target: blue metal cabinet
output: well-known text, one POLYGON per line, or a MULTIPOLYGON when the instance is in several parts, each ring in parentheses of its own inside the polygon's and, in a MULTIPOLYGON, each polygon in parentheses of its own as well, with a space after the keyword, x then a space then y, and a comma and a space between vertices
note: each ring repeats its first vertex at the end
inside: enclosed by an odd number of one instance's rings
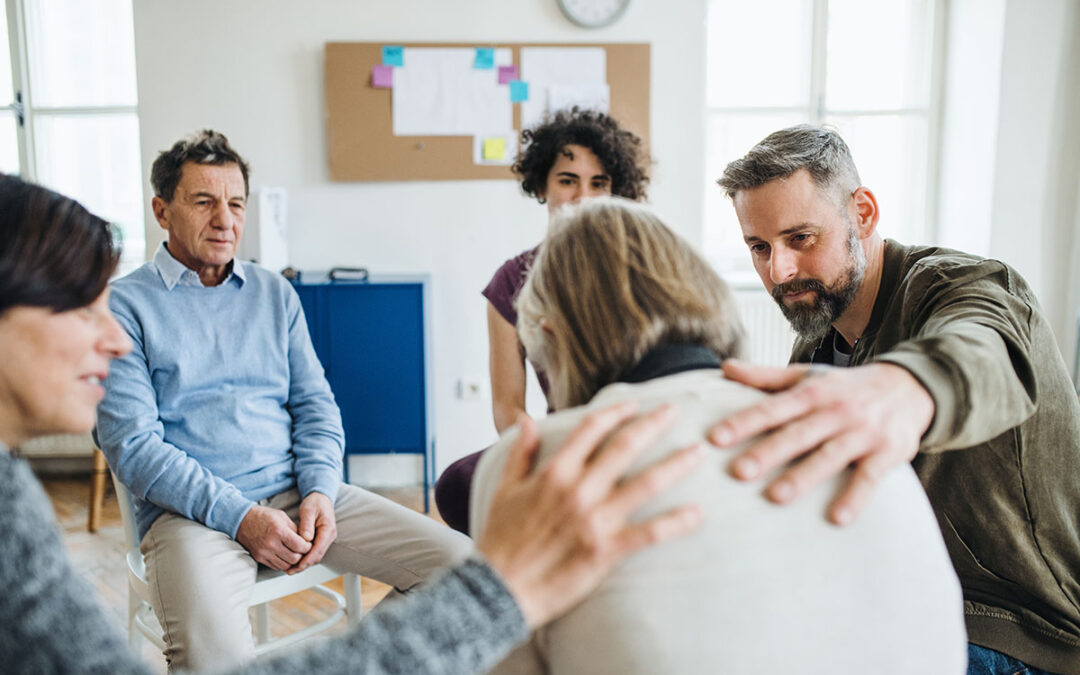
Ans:
POLYGON ((382 276, 359 282, 331 280, 325 275, 305 273, 294 284, 303 306, 312 340, 342 414, 346 445, 345 477, 348 481, 348 456, 352 454, 401 453, 423 455, 424 509, 429 510, 429 489, 434 479, 435 451, 430 358, 428 307, 430 277, 426 276, 382 276))

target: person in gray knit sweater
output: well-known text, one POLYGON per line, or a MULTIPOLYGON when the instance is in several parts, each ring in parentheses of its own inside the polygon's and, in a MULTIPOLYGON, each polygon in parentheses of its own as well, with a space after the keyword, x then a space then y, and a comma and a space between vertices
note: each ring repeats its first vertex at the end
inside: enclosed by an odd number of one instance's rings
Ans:
MULTIPOLYGON (((533 423, 524 419, 492 505, 492 515, 475 555, 402 599, 379 607, 345 635, 250 663, 236 673, 467 673, 488 670, 535 629, 571 608, 600 583, 617 563, 632 552, 690 531, 700 522, 700 509, 686 505, 642 521, 629 521, 642 505, 689 473, 702 459, 700 448, 678 453, 627 481, 619 481, 626 468, 672 424, 676 414, 668 407, 635 417, 635 406, 622 404, 589 415, 542 470, 532 470, 539 442, 533 423)), ((0 531, 0 671, 18 673, 144 673, 149 668, 128 652, 93 592, 68 561, 46 496, 24 462, 13 458, 7 450, 32 437, 52 433, 83 433, 91 429, 110 361, 131 349, 129 340, 109 311, 107 283, 118 262, 108 224, 70 199, 12 176, 0 176, 0 511, 4 516, 0 531)))

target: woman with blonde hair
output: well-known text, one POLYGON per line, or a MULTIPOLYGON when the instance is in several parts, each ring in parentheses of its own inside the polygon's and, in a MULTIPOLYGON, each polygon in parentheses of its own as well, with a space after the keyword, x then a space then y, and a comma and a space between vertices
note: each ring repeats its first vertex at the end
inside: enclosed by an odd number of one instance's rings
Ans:
MULTIPOLYGON (((568 614, 543 629, 499 667, 499 672, 608 673, 964 673, 966 646, 960 590, 927 498, 912 470, 889 473, 865 515, 848 528, 836 528, 826 522, 823 511, 842 478, 793 505, 778 509, 760 494, 760 486, 735 481, 725 470, 729 455, 713 449, 694 477, 636 516, 640 518, 691 500, 704 508, 704 527, 691 537, 660 546, 626 560, 600 587, 568 614)), ((765 396, 722 377, 721 360, 738 353, 742 332, 731 292, 700 256, 644 207, 621 200, 598 199, 566 209, 555 221, 517 302, 519 335, 530 356, 549 373, 555 413, 537 424, 541 435, 540 471, 550 453, 585 414, 612 403, 632 401, 645 410, 672 406, 679 412, 674 428, 625 473, 631 476, 680 449, 702 444, 711 425, 765 396)), ((510 431, 482 458, 477 470, 470 513, 473 532, 482 537, 493 515, 492 494, 515 434, 510 431)))

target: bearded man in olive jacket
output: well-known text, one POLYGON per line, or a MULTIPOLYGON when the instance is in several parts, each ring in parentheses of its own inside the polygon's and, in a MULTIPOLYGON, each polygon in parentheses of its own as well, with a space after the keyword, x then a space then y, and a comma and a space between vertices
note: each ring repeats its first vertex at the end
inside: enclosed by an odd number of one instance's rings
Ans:
POLYGON ((764 432, 771 432, 732 463, 734 474, 749 481, 800 457, 765 489, 768 498, 787 503, 824 479, 850 467, 849 485, 831 504, 828 516, 840 526, 854 519, 884 472, 910 460, 926 489, 963 588, 969 642, 969 673, 1047 672, 1080 675, 1080 405, 1051 330, 1026 282, 1006 264, 942 248, 902 245, 878 235, 878 200, 861 182, 846 144, 834 130, 801 124, 769 135, 742 158, 728 165, 719 183, 731 197, 757 272, 798 334, 791 360, 798 365, 779 370, 729 362, 724 369, 730 378, 774 392, 767 400, 716 425, 711 438, 723 447, 764 432))

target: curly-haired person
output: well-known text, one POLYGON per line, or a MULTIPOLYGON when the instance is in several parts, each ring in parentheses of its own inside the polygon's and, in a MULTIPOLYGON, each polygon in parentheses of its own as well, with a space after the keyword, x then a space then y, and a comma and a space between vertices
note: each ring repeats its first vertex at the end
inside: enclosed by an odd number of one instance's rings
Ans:
MULTIPOLYGON (((521 136, 523 149, 512 169, 520 177, 522 191, 548 207, 549 218, 563 206, 593 197, 614 195, 636 201, 644 201, 648 162, 640 138, 606 113, 575 108, 558 112, 539 125, 523 131, 521 136)), ((487 310, 490 374, 495 427, 500 434, 515 423, 519 416, 525 414, 526 386, 525 352, 519 341, 516 328, 517 317, 514 302, 524 283, 539 249, 538 245, 507 260, 495 273, 482 293, 488 301, 487 310)), ((479 452, 467 456, 450 465, 440 478, 435 489, 435 499, 442 518, 454 529, 468 533, 468 509, 471 480, 480 456, 479 452)), ((542 369, 535 369, 541 388, 548 397, 548 381, 542 369)))

